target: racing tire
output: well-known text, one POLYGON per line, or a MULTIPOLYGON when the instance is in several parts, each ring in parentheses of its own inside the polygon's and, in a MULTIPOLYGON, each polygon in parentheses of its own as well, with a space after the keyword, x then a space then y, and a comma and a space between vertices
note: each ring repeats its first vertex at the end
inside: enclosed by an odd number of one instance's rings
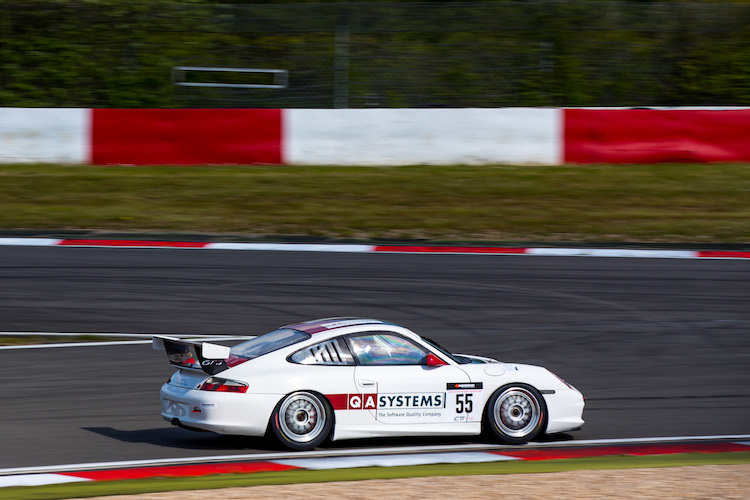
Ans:
POLYGON ((295 450, 309 450, 318 446, 328 438, 333 425, 333 412, 329 402, 319 394, 305 391, 298 391, 285 396, 277 405, 271 417, 270 425, 278 441, 286 447, 295 450))
POLYGON ((548 417, 546 403, 540 392, 532 386, 525 384, 510 384, 500 388, 491 396, 485 409, 485 428, 490 430, 494 436, 502 442, 509 444, 523 444, 535 438, 546 429, 548 417))

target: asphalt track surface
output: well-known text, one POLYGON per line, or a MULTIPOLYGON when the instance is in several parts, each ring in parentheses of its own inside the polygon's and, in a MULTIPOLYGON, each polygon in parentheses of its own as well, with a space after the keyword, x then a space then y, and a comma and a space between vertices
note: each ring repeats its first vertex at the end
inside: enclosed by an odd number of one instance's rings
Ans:
MULTIPOLYGON (((163 333, 235 335, 256 335, 292 322, 328 316, 368 316, 394 321, 438 340, 451 350, 546 366, 578 387, 588 397, 583 430, 560 437, 571 440, 750 433, 750 263, 746 260, 696 260, 462 255, 362 254, 49 247, 0 247, 0 331, 163 333)), ((172 371, 164 356, 145 345, 0 351, 0 424, 3 428, 0 469, 90 462, 242 454, 275 450, 267 441, 192 432, 170 426, 159 417, 158 389, 172 371)), ((447 439, 338 441, 327 448, 455 443, 467 441, 447 439)))

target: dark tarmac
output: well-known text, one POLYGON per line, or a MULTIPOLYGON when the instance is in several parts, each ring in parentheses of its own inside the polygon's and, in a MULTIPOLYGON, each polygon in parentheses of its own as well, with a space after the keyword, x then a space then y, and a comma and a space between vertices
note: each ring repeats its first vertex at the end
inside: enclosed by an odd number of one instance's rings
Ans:
MULTIPOLYGON (((639 437, 750 434, 750 265, 749 261, 461 255, 352 254, 200 250, 39 247, 0 247, 0 331, 95 332, 258 335, 290 323, 328 316, 366 316, 392 321, 435 339, 453 351, 485 355, 508 361, 543 365, 579 388, 588 399, 583 429, 560 438, 574 440, 639 437)), ((172 371, 164 356, 147 345, 46 349, 0 350, 0 423, 3 429, 0 468, 143 459, 242 454, 273 451, 274 446, 263 440, 192 432, 170 426, 159 417, 158 390, 172 371)), ((329 448, 466 443, 465 439, 402 439, 335 442, 329 448)))

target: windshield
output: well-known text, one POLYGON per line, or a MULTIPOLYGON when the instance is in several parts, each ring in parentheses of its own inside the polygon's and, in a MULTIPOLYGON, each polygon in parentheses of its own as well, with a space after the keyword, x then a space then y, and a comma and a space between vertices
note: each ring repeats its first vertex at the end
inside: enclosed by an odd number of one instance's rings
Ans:
POLYGON ((277 350, 303 341, 312 338, 310 334, 296 330, 290 329, 280 329, 234 346, 231 350, 231 355, 248 359, 252 359, 277 350))

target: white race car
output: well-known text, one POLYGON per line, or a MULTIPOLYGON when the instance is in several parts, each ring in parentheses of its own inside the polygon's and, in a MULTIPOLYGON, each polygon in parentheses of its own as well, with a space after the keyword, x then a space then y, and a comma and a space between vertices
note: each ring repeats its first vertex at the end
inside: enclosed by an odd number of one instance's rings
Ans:
POLYGON ((232 347, 160 336, 153 337, 154 349, 165 350, 171 364, 179 369, 160 390, 162 418, 181 427, 233 435, 262 436, 270 431, 287 447, 297 450, 313 449, 327 439, 335 440, 392 436, 478 435, 485 429, 503 443, 522 444, 544 433, 558 433, 581 428, 584 399, 579 391, 543 367, 506 363, 485 357, 451 354, 436 343, 403 327, 383 321, 360 318, 329 318, 286 326, 232 347))

